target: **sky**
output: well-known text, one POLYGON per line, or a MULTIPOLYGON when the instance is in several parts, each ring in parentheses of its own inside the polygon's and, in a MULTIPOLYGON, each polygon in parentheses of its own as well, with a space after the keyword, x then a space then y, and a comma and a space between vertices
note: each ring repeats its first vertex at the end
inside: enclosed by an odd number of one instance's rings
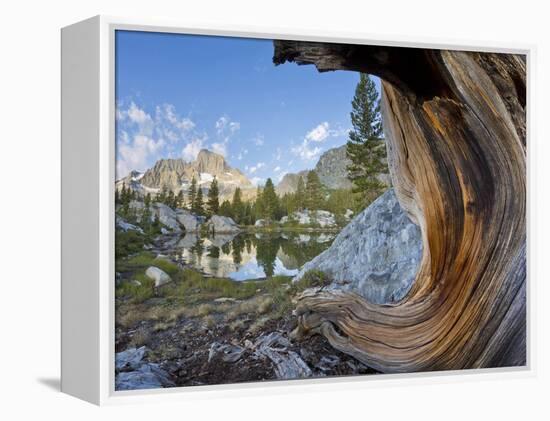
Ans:
POLYGON ((263 184, 269 176, 276 183, 287 173, 313 168, 322 152, 346 143, 350 122, 351 101, 359 77, 357 73, 344 71, 320 73, 311 65, 299 66, 292 62, 277 66, 272 65, 273 41, 267 40, 171 34, 131 31, 116 31, 116 110, 117 180, 134 170, 145 171, 161 158, 181 158, 192 161, 202 147, 223 154, 230 165, 243 171, 254 184, 263 184))

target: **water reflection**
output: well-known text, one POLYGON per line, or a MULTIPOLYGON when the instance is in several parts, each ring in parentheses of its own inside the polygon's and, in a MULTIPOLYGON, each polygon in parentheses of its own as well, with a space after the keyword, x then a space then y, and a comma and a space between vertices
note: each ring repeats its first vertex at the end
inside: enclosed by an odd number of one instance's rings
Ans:
POLYGON ((219 277, 228 277, 236 280, 257 279, 278 275, 284 275, 291 276, 297 273, 302 265, 329 247, 335 237, 335 233, 313 233, 303 234, 284 232, 286 233, 242 233, 235 235, 218 235, 210 237, 201 237, 194 234, 187 234, 178 241, 169 253, 175 255, 176 258, 208 275, 219 277))

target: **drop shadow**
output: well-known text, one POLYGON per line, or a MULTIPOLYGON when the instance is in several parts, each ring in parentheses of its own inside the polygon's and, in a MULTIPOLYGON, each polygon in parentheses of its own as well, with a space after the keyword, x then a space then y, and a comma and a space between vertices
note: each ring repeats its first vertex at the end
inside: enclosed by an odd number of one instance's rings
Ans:
POLYGON ((45 386, 54 391, 59 392, 61 391, 61 383, 60 378, 56 378, 50 377, 48 378, 39 378, 38 377, 37 382, 45 386))

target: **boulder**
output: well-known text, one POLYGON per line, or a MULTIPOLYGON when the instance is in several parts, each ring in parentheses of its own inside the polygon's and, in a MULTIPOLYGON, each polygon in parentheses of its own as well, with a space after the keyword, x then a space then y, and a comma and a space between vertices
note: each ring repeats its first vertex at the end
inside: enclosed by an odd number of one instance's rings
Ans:
POLYGON ((255 222, 254 226, 257 227, 263 227, 267 225, 267 221, 264 219, 259 219, 255 222))
POLYGON ((155 281, 155 287, 158 287, 163 285, 172 281, 171 277, 165 272, 159 268, 154 266, 150 266, 146 271, 145 273, 147 277, 155 281))
POLYGON ((234 220, 229 217, 216 215, 213 215, 210 219, 206 224, 209 231, 216 233, 232 233, 241 231, 241 230, 234 220))
POLYGON ((196 215, 187 210, 183 209, 177 209, 176 212, 176 219, 179 224, 183 226, 186 232, 195 232, 199 231, 202 222, 200 218, 196 215))
POLYGON ((299 225, 318 225, 323 228, 333 227, 336 226, 335 216, 330 212, 323 210, 318 210, 312 211, 305 209, 306 210, 296 211, 288 216, 283 217, 280 221, 281 225, 288 222, 295 221, 299 225))
POLYGON ((115 390, 128 390, 147 389, 169 387, 175 386, 175 384, 170 378, 169 374, 161 368, 158 364, 145 362, 143 359, 147 351, 146 347, 137 348, 132 348, 115 354, 115 369, 116 373, 115 380, 115 390))
POLYGON ((135 231, 140 233, 143 234, 143 230, 139 227, 135 225, 129 223, 124 220, 124 219, 117 215, 116 218, 116 226, 121 229, 125 232, 130 231, 135 231))
POLYGON ((160 222, 164 225, 169 228, 174 232, 181 232, 180 224, 178 222, 176 213, 173 209, 166 205, 161 203, 155 203, 151 206, 151 210, 154 217, 158 216, 160 222))
POLYGON ((352 220, 338 235, 330 247, 305 265, 294 279, 299 280, 308 270, 317 269, 328 274, 334 281, 332 287, 355 292, 371 302, 378 303, 392 303, 401 300, 409 290, 415 278, 422 255, 422 243, 420 228, 412 222, 401 208, 393 190, 390 189, 352 220))

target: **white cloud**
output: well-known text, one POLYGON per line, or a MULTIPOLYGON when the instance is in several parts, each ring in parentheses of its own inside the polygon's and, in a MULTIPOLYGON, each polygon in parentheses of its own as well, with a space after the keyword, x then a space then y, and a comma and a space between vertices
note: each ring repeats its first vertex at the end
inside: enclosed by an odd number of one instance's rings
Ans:
POLYGON ((148 122, 151 122, 152 120, 151 116, 142 109, 137 106, 134 102, 131 102, 129 109, 127 111, 127 115, 130 120, 134 123, 139 124, 144 124, 148 122))
POLYGON ((256 186, 261 185, 264 183, 265 179, 260 177, 253 177, 249 180, 253 183, 252 184, 256 186))
POLYGON ((280 166, 278 166, 274 168, 274 172, 279 172, 281 170, 280 166))
POLYGON ((309 161, 314 159, 318 157, 323 150, 319 147, 310 147, 309 142, 305 138, 302 143, 298 146, 291 148, 292 153, 298 156, 303 160, 309 161))
POLYGON ((233 134, 240 129, 240 123, 235 121, 231 121, 231 120, 228 116, 224 115, 217 120, 215 124, 215 127, 219 136, 227 136, 227 134, 233 134))
POLYGON ((259 162, 254 166, 250 167, 248 170, 250 174, 254 174, 256 171, 264 167, 265 167, 266 164, 263 162, 259 162))
POLYGON ((215 142, 217 143, 212 143, 211 146, 212 151, 225 157, 227 154, 227 147, 225 142, 215 142))
POLYGON ((276 151, 276 155, 275 159, 278 161, 280 160, 282 156, 282 152, 280 147, 277 147, 276 151))
POLYGON ((191 130, 195 127, 195 123, 189 118, 180 118, 177 114, 173 105, 169 104, 165 104, 162 106, 157 106, 156 108, 157 120, 161 120, 163 119, 170 123, 174 127, 181 131, 186 132, 191 130))
POLYGON ((307 133, 305 137, 306 141, 318 142, 322 142, 330 135, 329 128, 330 128, 329 123, 325 121, 321 123, 307 133))
POLYGON ((181 154, 183 159, 187 161, 191 161, 195 160, 200 150, 204 148, 204 143, 205 139, 200 137, 196 137, 186 144, 182 150, 181 154))
POLYGON ((118 148, 119 156, 117 163, 117 178, 123 177, 132 170, 138 170, 142 171, 146 169, 148 164, 148 158, 152 155, 157 155, 164 145, 164 141, 160 139, 156 141, 150 137, 137 134, 134 138, 132 143, 126 143, 120 144, 118 148))
POLYGON ((258 134, 253 140, 254 144, 258 146, 260 146, 264 145, 264 136, 260 134, 258 134))

